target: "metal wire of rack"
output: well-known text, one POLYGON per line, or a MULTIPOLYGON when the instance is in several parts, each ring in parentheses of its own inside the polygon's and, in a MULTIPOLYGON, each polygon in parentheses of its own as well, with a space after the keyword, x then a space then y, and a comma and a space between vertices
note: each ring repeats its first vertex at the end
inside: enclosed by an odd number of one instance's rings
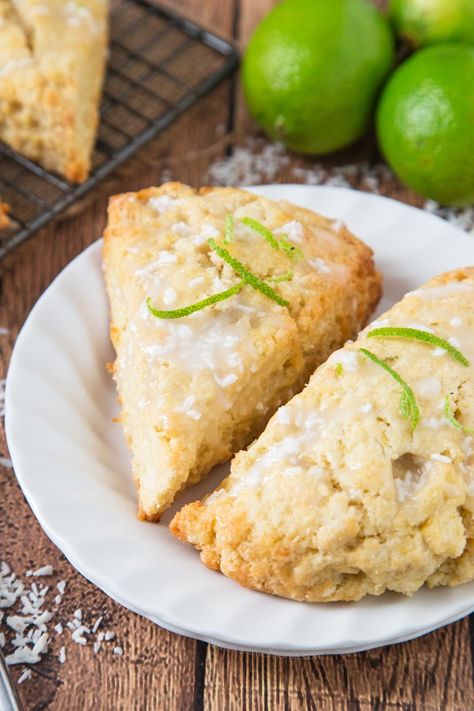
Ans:
POLYGON ((100 112, 100 127, 93 156, 92 171, 87 181, 77 186, 47 171, 0 142, 0 198, 10 205, 11 226, 0 231, 0 258, 18 246, 65 209, 81 198, 147 142, 169 126, 175 119, 234 70, 238 61, 237 51, 231 43, 194 23, 149 0, 118 0, 112 7, 110 53, 100 112))

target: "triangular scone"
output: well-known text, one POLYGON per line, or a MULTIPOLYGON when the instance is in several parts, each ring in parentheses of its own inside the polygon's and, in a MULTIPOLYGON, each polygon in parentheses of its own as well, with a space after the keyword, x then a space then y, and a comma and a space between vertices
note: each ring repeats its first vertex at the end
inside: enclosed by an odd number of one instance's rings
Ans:
POLYGON ((98 106, 106 61, 108 0, 0 0, 0 139, 16 150, 50 170, 58 172, 72 181, 82 182, 87 176, 98 122, 98 106))
POLYGON ((249 587, 297 600, 318 601, 358 600, 366 594, 380 595, 387 589, 411 595, 422 585, 456 584, 474 579, 474 299, 474 267, 442 275, 409 295, 363 332, 357 341, 334 353, 315 373, 306 388, 275 414, 262 436, 246 451, 239 453, 232 464, 231 475, 205 500, 184 507, 171 522, 172 533, 200 549, 202 562, 249 587), (376 328, 405 327, 417 331, 417 338, 394 336, 367 336, 376 328), (418 340, 421 332, 446 340, 460 352, 448 353, 445 348, 418 340), (384 366, 389 366, 411 389, 420 419, 408 394, 401 401, 402 386, 384 366), (379 358, 374 362, 362 349, 379 358), (459 362, 460 353, 471 363, 459 362))
POLYGON ((380 279, 374 268, 371 251, 340 224, 286 203, 277 203, 242 190, 223 188, 195 190, 177 183, 116 197, 111 200, 104 252, 105 275, 111 304, 112 338, 117 353, 115 376, 122 405, 122 422, 133 456, 133 470, 139 493, 139 516, 155 521, 183 487, 202 478, 214 466, 248 444, 261 432, 275 409, 300 389, 316 366, 352 335, 368 318, 380 296, 380 279), (223 246, 226 215, 233 215, 234 236, 226 249, 290 303, 287 309, 248 285, 232 297, 183 318, 169 320, 153 317, 146 304, 147 296, 155 309, 177 309, 237 286, 241 277, 210 248, 209 238, 223 246), (240 220, 250 217, 274 232, 273 239, 286 247, 277 249, 240 220))
POLYGON ((8 214, 11 207, 6 203, 2 202, 0 198, 0 229, 2 229, 10 226, 11 222, 8 214))

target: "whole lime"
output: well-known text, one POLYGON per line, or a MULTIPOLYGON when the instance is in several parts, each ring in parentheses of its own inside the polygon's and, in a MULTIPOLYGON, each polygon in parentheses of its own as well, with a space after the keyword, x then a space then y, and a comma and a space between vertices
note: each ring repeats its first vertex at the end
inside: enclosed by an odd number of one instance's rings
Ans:
POLYGON ((377 110, 377 130, 380 146, 387 160, 402 181, 422 195, 448 205, 467 205, 474 202, 474 47, 467 45, 445 44, 425 48, 417 52, 397 69, 385 87, 377 110))
POLYGON ((323 154, 343 147, 360 137, 367 127, 378 91, 394 61, 394 42, 388 23, 368 0, 283 0, 260 23, 249 42, 243 63, 243 89, 250 112, 271 137, 280 140, 292 149, 305 153, 323 154))
POLYGON ((390 7, 390 16, 397 34, 408 39, 415 47, 448 41, 460 41, 474 44, 474 0, 391 0, 390 7))

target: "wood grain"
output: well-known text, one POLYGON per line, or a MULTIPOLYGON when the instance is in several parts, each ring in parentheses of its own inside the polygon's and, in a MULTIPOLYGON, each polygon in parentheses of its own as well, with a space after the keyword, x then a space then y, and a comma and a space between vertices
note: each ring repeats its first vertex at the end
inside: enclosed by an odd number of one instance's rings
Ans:
MULTIPOLYGON (((50 562, 68 585, 57 619, 65 623, 77 608, 82 608, 89 623, 99 614, 105 614, 105 629, 113 629, 125 651, 124 657, 114 656, 109 648, 94 656, 89 645, 83 648, 66 638, 67 662, 60 666, 55 655, 62 641, 54 641, 51 657, 33 670, 33 678, 19 688, 25 708, 34 711, 121 711, 201 711, 274 711, 382 711, 474 711, 474 694, 472 645, 468 619, 411 642, 361 654, 303 659, 289 659, 227 651, 175 635, 122 608, 78 574, 42 532, 23 497, 11 471, 0 469, 0 557, 6 560, 20 573, 50 562)), ((0 364, 5 374, 14 338, 34 303, 59 271, 102 232, 107 196, 114 192, 136 189, 159 181, 167 174, 194 185, 203 184, 211 159, 224 155, 232 141, 260 135, 245 110, 236 78, 225 82, 178 121, 166 134, 154 141, 81 205, 81 211, 61 220, 10 256, 2 265, 0 288, 0 325, 10 328, 9 337, 0 336, 0 364)), ((170 0, 169 4, 220 33, 244 43, 260 17, 274 4, 274 0, 170 0)), ((380 160, 373 139, 369 136, 350 149, 325 159, 322 163, 328 166, 367 160, 373 163, 380 160)), ((381 192, 416 205, 420 200, 388 175, 381 185, 381 192)), ((292 155, 291 163, 281 169, 276 180, 295 180, 293 167, 311 168, 314 161, 292 155)), ((354 187, 368 188, 361 178, 354 177, 354 187)), ((6 454, 6 444, 2 433, 0 451, 6 454)))

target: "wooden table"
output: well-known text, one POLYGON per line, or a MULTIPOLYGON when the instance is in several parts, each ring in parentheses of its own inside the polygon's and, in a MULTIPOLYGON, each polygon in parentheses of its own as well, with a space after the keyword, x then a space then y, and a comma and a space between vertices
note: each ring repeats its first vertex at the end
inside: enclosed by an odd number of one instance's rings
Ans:
MULTIPOLYGON (((94 656, 90 644, 84 647, 72 642, 69 634, 62 635, 68 656, 65 665, 58 664, 56 641, 49 658, 32 668, 32 677, 18 688, 26 709, 58 711, 184 711, 188 710, 229 711, 236 709, 302 711, 307 709, 361 711, 388 709, 408 711, 474 711, 474 625, 469 618, 412 642, 345 657, 290 659, 226 651, 170 633, 118 606, 76 572, 41 530, 24 499, 11 470, 0 469, 0 557, 9 562, 18 574, 51 562, 55 570, 54 582, 63 577, 68 584, 60 610, 64 622, 71 618, 75 609, 82 608, 90 619, 104 613, 106 626, 115 630, 117 643, 125 649, 122 657, 113 654, 110 647, 94 656)), ((196 185, 201 184, 211 161, 224 155, 229 146, 257 133, 242 104, 236 77, 225 82, 197 105, 163 136, 127 166, 73 215, 51 227, 14 253, 1 267, 0 325, 10 328, 10 335, 0 339, 2 368, 6 371, 12 344, 31 307, 59 271, 86 246, 101 235, 108 193, 135 189, 160 182, 165 170, 177 179, 196 185)), ((275 0, 175 0, 174 5, 215 30, 244 43, 254 25, 275 0)), ((367 160, 373 163, 379 159, 371 136, 349 150, 324 161, 325 166, 367 160)), ((418 205, 420 201, 387 175, 381 182, 381 192, 418 205)), ((295 182, 294 165, 309 167, 315 162, 292 156, 289 164, 281 168, 275 180, 295 182)), ((355 175, 353 183, 365 189, 369 186, 355 175)))

